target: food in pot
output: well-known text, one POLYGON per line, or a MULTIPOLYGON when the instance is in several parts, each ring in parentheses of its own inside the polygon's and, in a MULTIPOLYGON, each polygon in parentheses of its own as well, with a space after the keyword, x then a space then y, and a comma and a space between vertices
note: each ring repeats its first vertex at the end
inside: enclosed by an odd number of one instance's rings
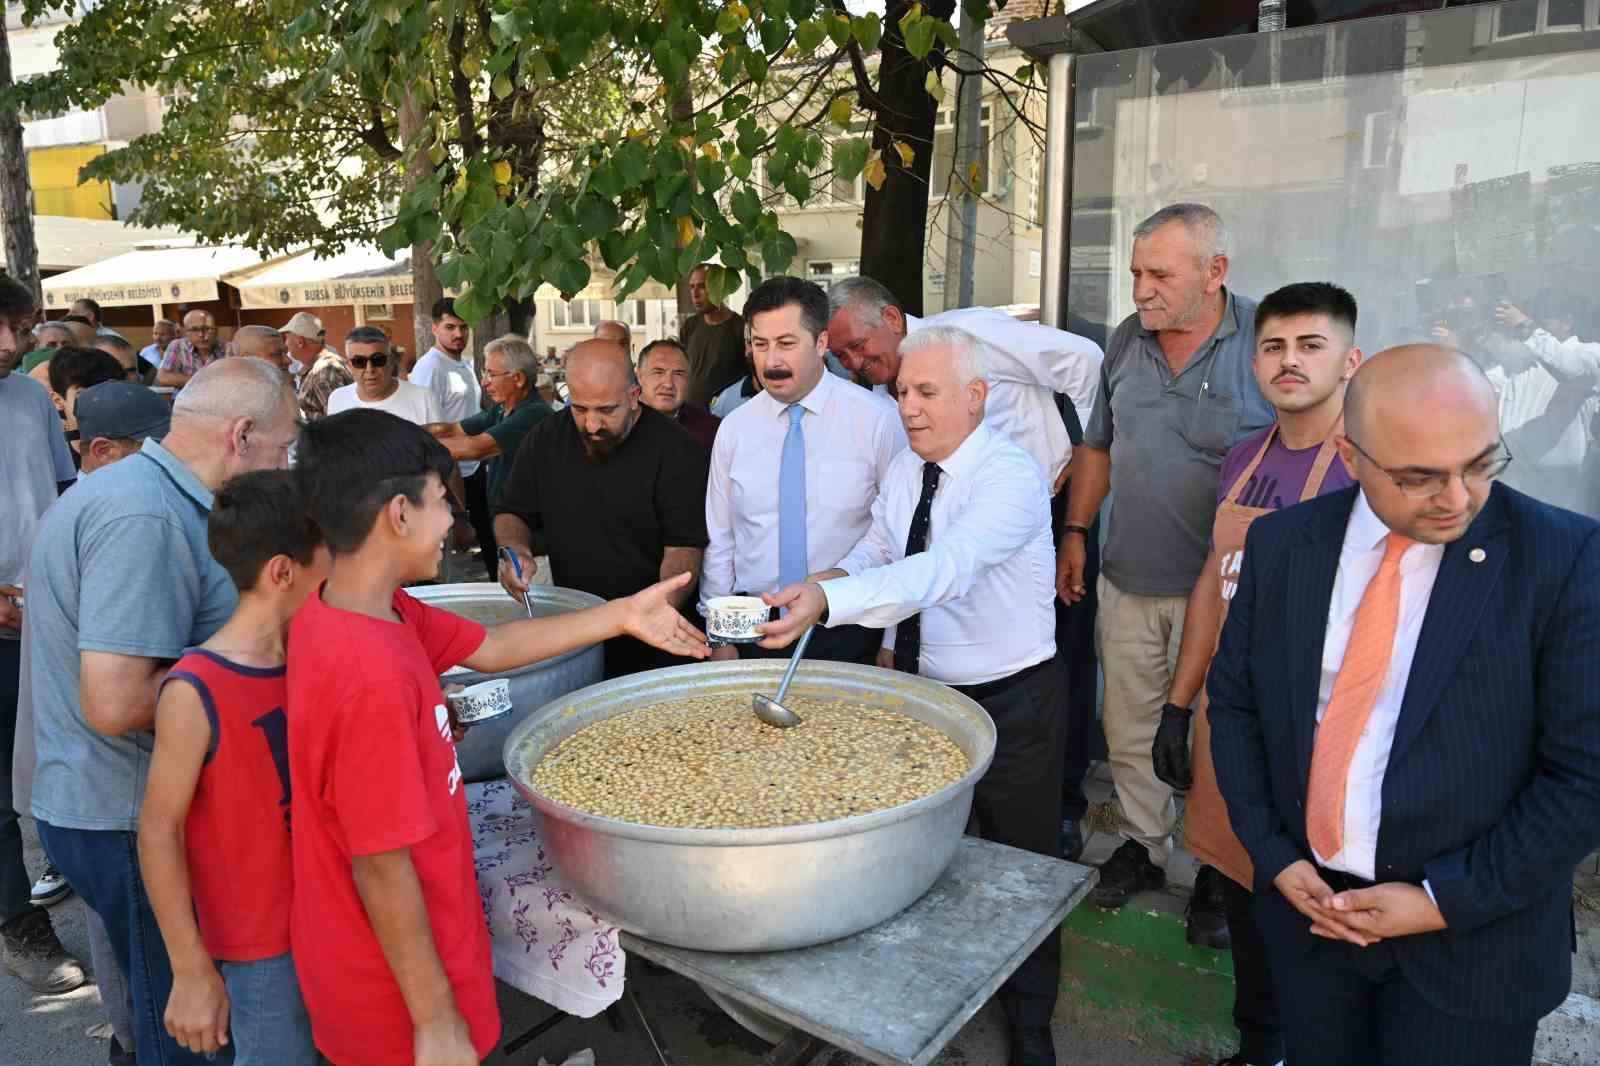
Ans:
MULTIPOLYGON (((497 592, 492 592, 481 599, 464 600, 448 599, 431 604, 485 626, 491 626, 528 619, 527 609, 521 601, 514 600, 497 592)), ((543 617, 547 612, 541 610, 541 605, 535 601, 534 608, 536 617, 543 617)))
POLYGON ((801 725, 781 730, 761 723, 752 712, 749 693, 679 699, 609 718, 580 730, 545 755, 533 769, 532 784, 544 796, 588 813, 635 823, 669 827, 738 828, 776 827, 849 817, 897 806, 933 793, 960 779, 970 767, 965 753, 941 730, 904 714, 845 700, 789 695, 784 704, 801 716, 801 725))

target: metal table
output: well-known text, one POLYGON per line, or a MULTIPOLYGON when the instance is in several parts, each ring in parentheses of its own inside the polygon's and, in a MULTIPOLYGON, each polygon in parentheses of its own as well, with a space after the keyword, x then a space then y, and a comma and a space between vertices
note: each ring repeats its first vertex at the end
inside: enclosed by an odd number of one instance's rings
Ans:
MULTIPOLYGON (((928 893, 898 916, 851 937, 803 950, 747 954, 701 952, 669 946, 623 933, 620 939, 625 949, 697 982, 706 990, 791 1028, 766 1059, 769 1066, 799 1066, 830 1046, 844 1049, 880 1066, 926 1066, 1045 937, 1090 891, 1099 875, 1095 869, 965 836, 950 867, 928 893)), ((652 1034, 653 1051, 664 1066, 672 1061, 652 1034)), ((631 1004, 651 1030, 635 998, 631 1004)))

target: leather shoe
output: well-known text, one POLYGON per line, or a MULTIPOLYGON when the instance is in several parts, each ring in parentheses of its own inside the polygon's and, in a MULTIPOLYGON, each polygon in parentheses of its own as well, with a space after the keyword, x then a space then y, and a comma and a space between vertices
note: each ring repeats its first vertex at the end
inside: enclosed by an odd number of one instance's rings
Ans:
POLYGON ((1186 937, 1188 943, 1195 946, 1227 951, 1231 946, 1231 936, 1227 920, 1222 881, 1224 875, 1212 867, 1203 864, 1198 870, 1188 907, 1186 937))
POLYGON ((1077 820, 1071 819, 1065 819, 1061 824, 1059 849, 1061 858, 1070 862, 1077 862, 1080 858, 1085 846, 1080 826, 1077 820))
POLYGON ((1092 904, 1103 909, 1117 909, 1126 904, 1131 897, 1141 891, 1158 890, 1164 887, 1166 882, 1165 871, 1152 862, 1145 847, 1136 841, 1127 840, 1100 866, 1100 878, 1091 897, 1092 904))
POLYGON ((1056 1066, 1057 1062, 1051 1030, 1048 1026, 1024 1026, 1011 1028, 1009 1066, 1056 1066))

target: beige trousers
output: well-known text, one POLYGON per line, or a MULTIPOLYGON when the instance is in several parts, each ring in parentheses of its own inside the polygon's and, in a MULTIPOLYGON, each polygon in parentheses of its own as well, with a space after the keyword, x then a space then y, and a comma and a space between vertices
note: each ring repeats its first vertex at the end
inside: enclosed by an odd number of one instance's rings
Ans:
POLYGON ((1097 584, 1099 598, 1095 638, 1104 680, 1103 722, 1113 779, 1123 816, 1122 837, 1142 843, 1154 863, 1164 867, 1176 819, 1171 789, 1154 775, 1152 760, 1152 746, 1176 664, 1188 597, 1146 597, 1123 592, 1102 573, 1097 584))

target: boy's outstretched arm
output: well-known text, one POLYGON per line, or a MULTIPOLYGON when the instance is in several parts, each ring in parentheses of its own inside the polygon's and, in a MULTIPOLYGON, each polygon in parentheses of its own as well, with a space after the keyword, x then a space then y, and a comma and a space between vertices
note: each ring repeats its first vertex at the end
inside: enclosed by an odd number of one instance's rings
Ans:
POLYGON ((354 881, 375 934, 405 1002, 414 1026, 415 1066, 478 1066, 479 1061, 466 1023, 455 1004, 453 993, 435 944, 421 887, 408 848, 352 857, 354 881))
POLYGON ((516 621, 490 628, 482 645, 462 664, 479 673, 496 673, 546 659, 625 634, 675 655, 703 659, 710 653, 704 636, 673 607, 674 596, 693 580, 693 573, 685 572, 651 586, 636 594, 592 608, 552 618, 516 621))
POLYGON ((137 837, 141 874, 173 967, 173 987, 164 1014, 165 1028, 179 1044, 195 1052, 210 1053, 227 1044, 230 1006, 222 978, 205 947, 194 914, 186 850, 186 820, 213 733, 197 689, 179 678, 162 688, 155 712, 156 737, 137 837))

